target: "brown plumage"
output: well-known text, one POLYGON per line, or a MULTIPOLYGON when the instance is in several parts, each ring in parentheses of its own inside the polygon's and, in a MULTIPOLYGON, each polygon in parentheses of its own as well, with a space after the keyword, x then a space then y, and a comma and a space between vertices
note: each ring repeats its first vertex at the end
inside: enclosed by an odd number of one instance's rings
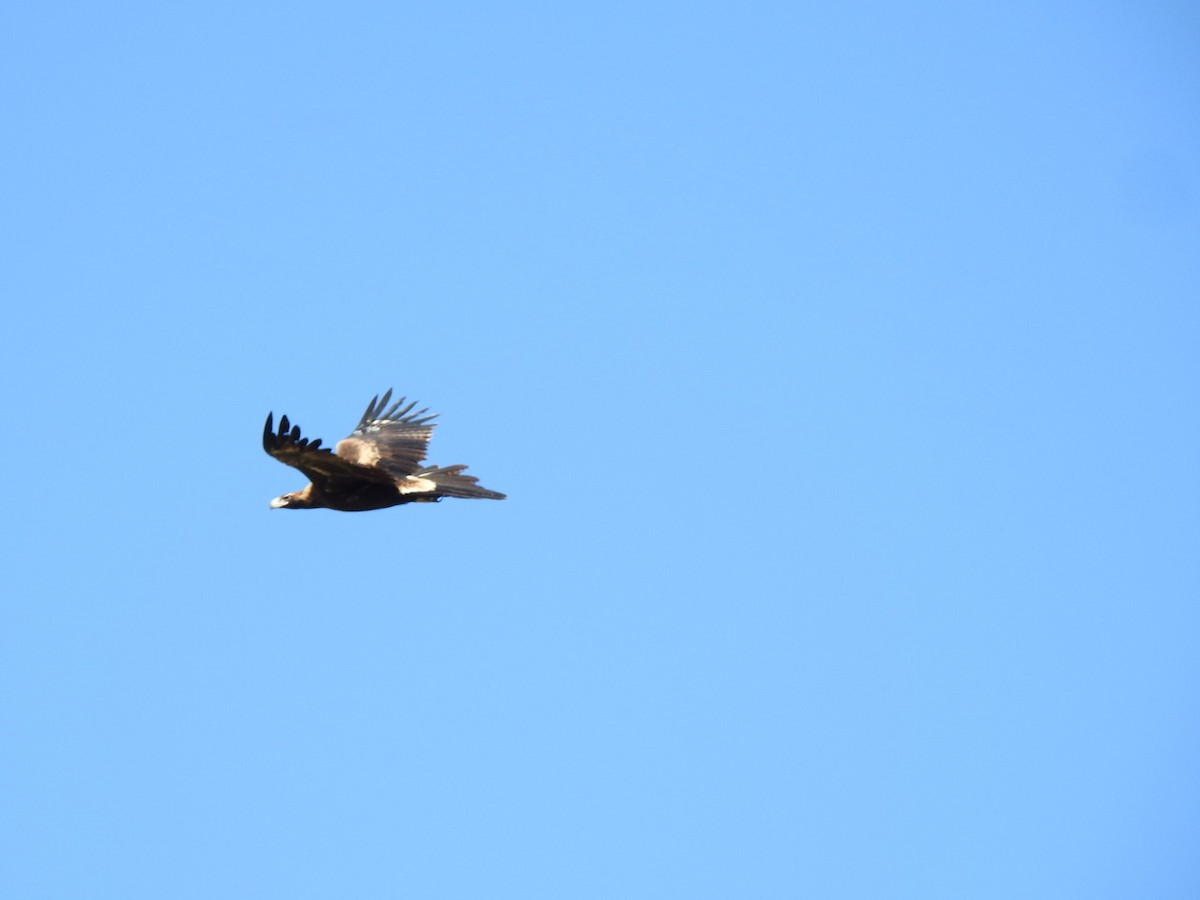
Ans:
POLYGON ((292 426, 284 415, 275 431, 272 413, 267 416, 263 434, 263 449, 274 458, 301 471, 312 482, 300 491, 288 493, 271 501, 271 508, 327 508, 344 511, 360 511, 380 509, 411 502, 434 502, 446 497, 505 499, 505 495, 478 486, 476 478, 462 474, 467 466, 420 466, 433 431, 432 416, 427 409, 412 412, 417 403, 402 398, 388 409, 392 390, 372 399, 355 430, 332 450, 321 447, 321 441, 302 438, 299 426, 292 426))

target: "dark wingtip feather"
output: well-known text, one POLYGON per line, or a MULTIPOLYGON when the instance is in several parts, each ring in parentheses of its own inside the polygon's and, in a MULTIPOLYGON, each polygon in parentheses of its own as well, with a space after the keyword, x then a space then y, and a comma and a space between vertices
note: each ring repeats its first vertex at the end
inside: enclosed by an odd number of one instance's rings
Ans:
MULTIPOLYGON (((372 399, 365 410, 360 420, 360 425, 375 418, 377 407, 381 408, 380 403, 380 395, 376 394, 372 399)), ((390 396, 391 388, 384 394, 384 404, 390 396)))
POLYGON ((368 405, 355 429, 356 432, 365 432, 372 426, 382 426, 392 424, 402 424, 413 427, 426 425, 436 418, 438 414, 429 414, 428 408, 424 408, 414 413, 417 402, 401 397, 392 404, 393 389, 389 388, 381 395, 376 395, 368 405))

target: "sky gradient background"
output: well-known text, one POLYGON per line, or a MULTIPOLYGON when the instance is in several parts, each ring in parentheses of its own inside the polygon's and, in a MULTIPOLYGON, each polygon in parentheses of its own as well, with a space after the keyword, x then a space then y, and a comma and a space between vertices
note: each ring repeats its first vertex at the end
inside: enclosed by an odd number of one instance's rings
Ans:
POLYGON ((38 898, 1193 898, 1200 895, 1200 426, 1200 14, 1187 2, 821 5, 796 3, 100 4, 12 4, 0 15, 3 443, 6 478, 0 635, 0 816, 5 896, 38 898), (509 499, 357 513, 269 511, 267 501, 305 481, 260 451, 261 423, 271 409, 330 442, 347 434, 372 395, 390 386, 442 414, 430 460, 462 464, 509 499))

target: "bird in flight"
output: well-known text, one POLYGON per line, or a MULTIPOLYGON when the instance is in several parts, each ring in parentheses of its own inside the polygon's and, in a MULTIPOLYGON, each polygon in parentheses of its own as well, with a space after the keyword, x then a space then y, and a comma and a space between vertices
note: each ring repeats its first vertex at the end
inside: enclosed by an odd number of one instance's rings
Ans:
POLYGON ((478 486, 476 477, 463 474, 467 466, 421 466, 433 431, 435 414, 426 415, 429 409, 413 410, 417 403, 402 398, 388 408, 392 390, 372 399, 355 430, 332 450, 321 447, 322 441, 303 438, 299 427, 291 424, 285 414, 275 430, 272 412, 268 415, 263 432, 263 450, 276 459, 299 470, 311 480, 302 490, 286 493, 270 502, 271 508, 305 509, 326 508, 344 511, 362 511, 380 509, 411 502, 434 502, 446 497, 504 499, 506 495, 478 486))

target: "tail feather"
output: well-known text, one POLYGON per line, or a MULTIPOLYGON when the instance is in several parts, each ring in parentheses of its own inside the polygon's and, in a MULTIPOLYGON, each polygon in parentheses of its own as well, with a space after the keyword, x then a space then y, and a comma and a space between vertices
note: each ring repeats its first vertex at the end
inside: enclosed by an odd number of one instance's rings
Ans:
POLYGON ((454 465, 445 467, 432 466, 421 469, 415 476, 431 479, 437 486, 437 494, 445 496, 463 498, 488 499, 506 499, 505 494, 489 490, 478 485, 478 479, 472 476, 461 474, 467 469, 466 465, 454 465))

